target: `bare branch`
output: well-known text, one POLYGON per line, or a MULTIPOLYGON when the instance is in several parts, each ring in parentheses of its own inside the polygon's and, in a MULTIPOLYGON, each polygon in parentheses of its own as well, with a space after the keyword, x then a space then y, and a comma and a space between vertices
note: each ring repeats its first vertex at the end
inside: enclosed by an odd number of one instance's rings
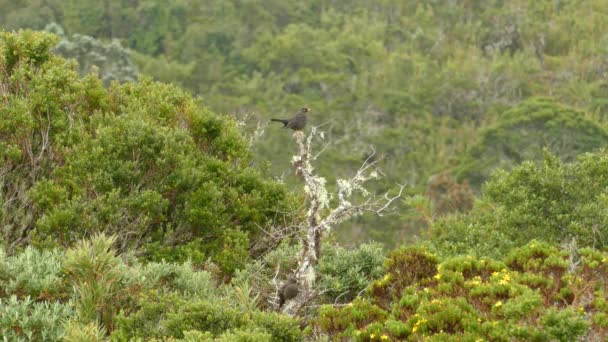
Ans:
MULTIPOLYGON (((306 213, 306 224, 304 228, 302 250, 295 275, 299 282, 300 291, 298 296, 285 306, 283 312, 294 315, 303 308, 307 307, 311 299, 319 294, 315 287, 316 275, 314 265, 320 257, 320 251, 322 234, 328 231, 334 226, 356 215, 366 212, 371 212, 381 216, 402 194, 406 185, 400 185, 397 196, 389 196, 388 192, 378 199, 373 197, 363 185, 370 180, 379 178, 382 173, 376 166, 382 158, 376 158, 376 150, 371 146, 371 153, 356 172, 350 179, 337 179, 337 206, 331 208, 330 200, 333 196, 326 190, 326 179, 316 174, 312 162, 318 158, 328 145, 324 146, 321 151, 313 156, 313 139, 318 133, 323 139, 325 134, 317 129, 325 124, 311 128, 311 132, 306 138, 301 131, 294 132, 294 138, 298 147, 298 153, 292 157, 292 164, 296 170, 296 174, 302 177, 308 201, 308 209, 306 213), (353 192, 359 192, 365 199, 357 203, 351 203, 353 192), (328 213, 323 215, 325 209, 329 209, 328 213)), ((336 298, 336 304, 339 298, 349 292, 345 292, 336 298)))

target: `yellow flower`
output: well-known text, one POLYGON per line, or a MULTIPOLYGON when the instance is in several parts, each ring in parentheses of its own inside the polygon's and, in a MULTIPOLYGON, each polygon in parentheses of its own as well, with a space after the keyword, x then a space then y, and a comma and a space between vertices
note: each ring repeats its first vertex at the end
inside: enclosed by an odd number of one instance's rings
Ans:
POLYGON ((416 325, 412 328, 412 332, 414 333, 418 330, 418 326, 416 325))
POLYGON ((373 333, 371 334, 370 335, 370 339, 374 339, 375 338, 375 334, 373 333))
POLYGON ((387 340, 390 338, 385 334, 384 333, 381 337, 381 340, 387 340))
POLYGON ((441 278, 441 274, 437 273, 434 277, 435 279, 440 280, 441 278))
POLYGON ((499 302, 496 302, 494 306, 497 307, 499 307, 503 305, 502 301, 497 301, 499 302))

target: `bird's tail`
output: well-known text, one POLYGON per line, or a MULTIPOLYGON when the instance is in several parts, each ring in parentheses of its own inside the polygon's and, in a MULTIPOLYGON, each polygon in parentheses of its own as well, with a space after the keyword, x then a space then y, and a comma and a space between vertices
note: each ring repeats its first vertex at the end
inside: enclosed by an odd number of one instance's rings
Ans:
POLYGON ((288 121, 289 120, 279 119, 272 118, 270 121, 272 122, 273 121, 279 122, 283 123, 284 126, 287 125, 288 121))

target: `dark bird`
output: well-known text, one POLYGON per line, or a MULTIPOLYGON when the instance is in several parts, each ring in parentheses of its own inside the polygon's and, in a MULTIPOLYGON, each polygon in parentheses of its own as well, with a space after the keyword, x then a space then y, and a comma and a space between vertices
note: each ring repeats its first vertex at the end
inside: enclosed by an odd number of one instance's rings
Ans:
POLYGON ((283 306, 286 301, 295 298, 298 294, 299 291, 297 281, 292 275, 282 287, 279 292, 279 309, 283 306))
POLYGON ((276 119, 272 118, 271 121, 274 121, 283 123, 283 128, 289 128, 295 131, 301 131, 305 127, 307 120, 307 114, 311 109, 304 107, 297 112, 295 116, 289 119, 276 119))

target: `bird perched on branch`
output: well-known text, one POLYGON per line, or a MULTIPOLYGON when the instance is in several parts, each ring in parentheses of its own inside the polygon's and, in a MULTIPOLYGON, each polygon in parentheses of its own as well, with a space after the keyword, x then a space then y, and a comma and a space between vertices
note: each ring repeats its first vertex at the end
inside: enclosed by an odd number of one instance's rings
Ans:
POLYGON ((283 306, 286 301, 295 298, 298 294, 299 290, 298 285, 296 278, 292 276, 287 281, 281 288, 279 291, 279 309, 283 306))
POLYGON ((305 127, 307 120, 307 114, 311 109, 304 107, 297 112, 295 116, 289 119, 277 119, 273 118, 270 120, 283 123, 283 128, 289 128, 295 131, 301 131, 305 127))

